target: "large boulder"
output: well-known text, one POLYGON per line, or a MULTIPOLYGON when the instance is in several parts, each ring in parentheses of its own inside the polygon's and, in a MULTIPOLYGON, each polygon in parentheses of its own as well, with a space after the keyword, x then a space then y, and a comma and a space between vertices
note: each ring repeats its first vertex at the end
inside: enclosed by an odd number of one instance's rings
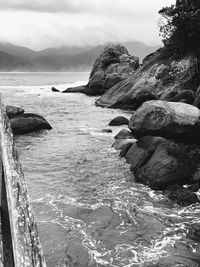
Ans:
POLYGON ((88 85, 86 88, 86 94, 91 95, 100 95, 104 93, 109 89, 120 82, 127 78, 134 73, 134 72, 139 66, 139 58, 130 55, 125 47, 119 44, 111 45, 106 46, 103 52, 96 60, 93 66, 90 76, 88 85))
POLYGON ((164 139, 160 137, 152 137, 144 137, 140 139, 130 147, 125 157, 127 161, 131 164, 131 170, 134 174, 135 180, 138 182, 144 183, 153 189, 165 189, 170 185, 177 184, 181 185, 191 183, 194 170, 193 164, 190 158, 186 152, 178 145, 173 142, 164 139))
POLYGON ((13 132, 14 135, 19 135, 33 132, 38 131, 45 129, 49 129, 48 130, 52 129, 51 125, 48 123, 46 119, 39 115, 30 113, 25 113, 10 119, 11 128, 13 132))
POLYGON ((24 109, 21 108, 8 105, 6 107, 6 112, 9 119, 10 119, 24 113, 25 112, 24 109))
POLYGON ((192 105, 177 102, 157 101, 152 100, 144 103, 132 116, 129 123, 129 127, 133 133, 137 138, 148 135, 161 136, 170 139, 170 138, 179 141, 177 142, 194 143, 200 143, 200 110, 192 105))
MULTIPOLYGON (((196 66, 197 62, 196 58, 192 56, 187 56, 183 58, 178 60, 166 58, 162 58, 162 52, 163 51, 159 50, 145 59, 144 59, 142 67, 138 68, 129 78, 117 84, 107 91, 104 95, 97 99, 96 104, 100 106, 108 107, 113 108, 119 108, 135 110, 143 103, 148 100, 163 99, 171 92, 179 92, 182 90, 186 90, 190 89, 193 91, 197 90, 199 80, 197 78, 198 74, 196 66)), ((186 100, 186 102, 192 103, 193 96, 189 95, 184 96, 179 100, 186 100)))

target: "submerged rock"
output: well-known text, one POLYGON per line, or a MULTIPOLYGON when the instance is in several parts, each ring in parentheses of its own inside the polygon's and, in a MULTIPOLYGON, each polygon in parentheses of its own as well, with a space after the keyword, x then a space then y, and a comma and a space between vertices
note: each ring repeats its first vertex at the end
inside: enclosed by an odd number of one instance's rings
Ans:
POLYGON ((131 164, 131 170, 134 174, 135 180, 138 182, 144 183, 153 189, 164 189, 168 186, 174 184, 185 184, 191 182, 194 169, 193 165, 190 158, 180 146, 172 142, 160 137, 155 137, 147 136, 140 139, 130 147, 125 157, 127 162, 131 164))
MULTIPOLYGON (((117 84, 110 89, 102 96, 96 101, 96 104, 101 106, 113 108, 117 108, 128 109, 136 110, 140 105, 146 101, 150 100, 154 100, 158 99, 163 98, 172 91, 177 91, 177 92, 191 88, 194 92, 197 88, 197 72, 196 65, 197 59, 192 56, 187 56, 179 60, 177 60, 166 58, 165 59, 161 58, 162 52, 163 51, 159 50, 145 59, 143 66, 138 69, 127 79, 117 84)), ((188 95, 187 97, 186 97, 188 102, 188 95)), ((185 96, 182 97, 185 99, 185 96)), ((191 102, 191 98, 189 101, 191 102)))
POLYGON ((46 119, 39 115, 30 113, 25 113, 13 118, 10 120, 11 128, 13 132, 14 135, 19 135, 33 132, 45 129, 49 129, 48 130, 52 129, 51 125, 48 123, 46 119))
POLYGON ((119 116, 117 117, 116 117, 110 121, 109 126, 113 126, 128 125, 129 124, 129 120, 123 116, 119 116))
POLYGON ((9 119, 10 119, 24 113, 25 111, 25 110, 21 108, 8 105, 6 107, 6 112, 9 119))
POLYGON ((119 44, 109 45, 105 48, 103 52, 96 60, 94 64, 90 75, 89 82, 86 89, 86 94, 91 95, 100 95, 104 93, 109 89, 120 82, 129 77, 139 66, 139 58, 130 55, 125 47, 119 44))
POLYGON ((191 105, 183 103, 179 103, 163 101, 148 101, 143 104, 137 111, 135 111, 129 122, 129 127, 135 136, 139 138, 147 135, 160 136, 164 137, 168 139, 174 139, 180 142, 193 143, 200 143, 200 110, 197 108, 191 105))
POLYGON ((61 92, 64 93, 85 93, 86 91, 86 85, 80 85, 82 86, 70 87, 68 88, 61 92))

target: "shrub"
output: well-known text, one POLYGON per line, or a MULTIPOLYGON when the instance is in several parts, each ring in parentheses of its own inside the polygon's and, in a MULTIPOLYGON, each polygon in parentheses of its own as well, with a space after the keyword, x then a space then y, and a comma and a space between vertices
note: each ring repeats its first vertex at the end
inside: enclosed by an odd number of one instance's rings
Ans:
POLYGON ((162 40, 165 46, 164 47, 168 54, 179 56, 189 53, 193 53, 200 57, 200 0, 177 0, 176 4, 169 7, 162 8, 159 12, 164 19, 163 23, 160 26, 160 35, 162 36, 162 40))

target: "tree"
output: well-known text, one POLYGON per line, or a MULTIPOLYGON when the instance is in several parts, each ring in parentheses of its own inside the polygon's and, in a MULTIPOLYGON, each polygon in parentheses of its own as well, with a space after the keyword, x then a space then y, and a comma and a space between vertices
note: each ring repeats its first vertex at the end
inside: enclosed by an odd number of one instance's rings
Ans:
POLYGON ((168 53, 172 53, 177 55, 181 55, 189 53, 194 53, 198 56, 200 56, 200 0, 177 0, 175 5, 168 7, 163 8, 158 12, 161 14, 165 21, 160 27, 160 34, 162 37, 163 42, 168 53))

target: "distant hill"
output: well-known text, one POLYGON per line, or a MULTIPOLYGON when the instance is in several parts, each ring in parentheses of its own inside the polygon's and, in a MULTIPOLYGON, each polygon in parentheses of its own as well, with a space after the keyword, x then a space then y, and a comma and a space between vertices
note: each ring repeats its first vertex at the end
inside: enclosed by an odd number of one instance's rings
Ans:
MULTIPOLYGON (((0 43, 0 71, 41 71, 70 71, 68 70, 77 71, 90 71, 93 63, 98 56, 103 50, 106 45, 79 47, 75 46, 71 47, 49 48, 39 51, 35 51, 28 48, 7 43, 0 43)), ((142 60, 146 55, 154 51, 159 48, 158 46, 152 47, 140 42, 128 42, 123 44, 128 49, 130 54, 137 56, 142 60)))

